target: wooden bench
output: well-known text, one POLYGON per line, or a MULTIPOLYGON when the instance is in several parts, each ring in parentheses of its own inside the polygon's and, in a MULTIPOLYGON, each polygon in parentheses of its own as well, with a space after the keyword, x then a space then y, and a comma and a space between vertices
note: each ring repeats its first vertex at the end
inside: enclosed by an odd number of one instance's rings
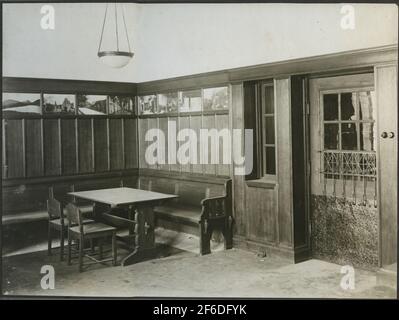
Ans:
POLYGON ((232 181, 228 178, 219 178, 197 177, 189 175, 185 176, 176 176, 142 175, 140 174, 138 185, 140 189, 179 195, 177 199, 169 201, 162 205, 154 208, 157 222, 160 220, 165 220, 177 224, 184 224, 193 226, 198 229, 198 233, 200 238, 200 247, 199 251, 201 255, 207 254, 211 252, 210 245, 211 238, 214 231, 219 231, 223 234, 225 250, 232 248, 232 226, 233 222, 232 211, 232 181))
MULTIPOLYGON (((87 177, 55 178, 48 179, 44 178, 38 179, 28 179, 24 181, 7 182, 3 181, 2 204, 2 225, 21 224, 38 221, 44 221, 48 220, 48 216, 46 202, 49 197, 54 197, 61 202, 64 208, 72 199, 67 192, 76 191, 116 187, 120 186, 122 179, 122 174, 114 175, 110 175, 87 177)), ((92 210, 92 203, 86 202, 78 199, 77 202, 82 211, 86 213, 92 210)), ((124 180, 131 183, 136 183, 136 176, 125 176, 124 180)))

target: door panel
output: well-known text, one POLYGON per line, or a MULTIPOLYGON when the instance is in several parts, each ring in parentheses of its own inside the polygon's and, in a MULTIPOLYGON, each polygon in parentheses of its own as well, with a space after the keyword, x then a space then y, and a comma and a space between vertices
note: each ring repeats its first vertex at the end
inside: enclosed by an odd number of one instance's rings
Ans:
POLYGON ((397 67, 394 65, 386 66, 376 67, 375 72, 377 95, 378 111, 378 127, 379 153, 380 195, 380 228, 381 232, 380 251, 381 265, 384 267, 396 263, 397 259, 397 133, 397 111, 397 67), (385 131, 388 136, 383 135, 385 131))

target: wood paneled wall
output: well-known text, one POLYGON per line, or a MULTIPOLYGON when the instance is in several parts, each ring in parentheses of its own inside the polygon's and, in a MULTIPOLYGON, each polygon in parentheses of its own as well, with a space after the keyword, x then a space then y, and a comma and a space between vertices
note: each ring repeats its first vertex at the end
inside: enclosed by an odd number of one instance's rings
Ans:
POLYGON ((137 141, 137 118, 116 118, 76 117, 71 118, 15 119, 3 119, 3 124, 5 136, 5 145, 3 159, 4 163, 3 178, 25 178, 51 176, 58 176, 88 173, 96 173, 117 170, 138 168, 136 145, 137 141))
MULTIPOLYGON (((223 142, 221 138, 219 140, 219 151, 212 149, 210 140, 208 144, 208 153, 209 157, 208 164, 200 164, 200 154, 202 146, 200 142, 200 129, 216 129, 219 131, 226 128, 230 129, 229 111, 224 111, 211 114, 199 114, 195 113, 191 115, 186 114, 177 116, 139 117, 139 140, 140 168, 167 171, 195 174, 201 174, 213 176, 230 176, 230 164, 223 164, 223 142), (176 136, 181 129, 191 129, 196 133, 197 139, 197 164, 180 164, 178 160, 177 163, 168 163, 168 152, 171 152, 167 140, 176 139, 175 134, 168 131, 168 122, 174 122, 176 126, 176 136), (164 132, 165 140, 165 150, 163 150, 166 160, 165 164, 160 163, 151 165, 145 160, 145 154, 147 147, 154 142, 145 141, 145 134, 149 128, 158 128, 164 132), (219 152, 219 164, 211 164, 210 157, 211 152, 219 152)), ((177 151, 185 142, 181 141, 175 143, 177 151)))

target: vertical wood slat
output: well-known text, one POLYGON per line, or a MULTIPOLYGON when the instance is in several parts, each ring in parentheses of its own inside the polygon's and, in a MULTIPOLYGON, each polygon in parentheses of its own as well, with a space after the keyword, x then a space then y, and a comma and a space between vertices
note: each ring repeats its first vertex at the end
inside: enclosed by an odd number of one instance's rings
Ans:
POLYGON ((108 117, 106 122, 107 130, 106 128, 107 134, 107 166, 109 172, 111 169, 110 149, 110 128, 109 119, 108 117))
POLYGON ((95 172, 104 172, 108 170, 108 158, 107 125, 107 119, 94 119, 94 139, 95 161, 95 172))
POLYGON ((41 134, 42 133, 41 120, 40 119, 25 119, 25 147, 26 177, 38 177, 43 176, 42 159, 43 155, 41 141, 42 143, 41 134))
POLYGON ((2 119, 2 154, 3 160, 2 167, 3 165, 2 174, 3 178, 7 178, 7 164, 6 139, 6 120, 4 119, 2 119))
POLYGON ((122 168, 125 169, 126 169, 126 162, 125 145, 125 128, 124 123, 125 125, 124 118, 121 118, 121 137, 122 155, 122 168))
POLYGON ((61 128, 61 136, 62 156, 63 154, 62 161, 62 170, 63 174, 77 174, 77 166, 76 133, 76 123, 74 119, 62 119, 61 122, 62 123, 61 128))
POLYGON ((95 143, 94 138, 95 140, 94 133, 94 120, 95 119, 91 118, 91 142, 92 160, 92 171, 94 172, 96 171, 95 154, 95 143))
POLYGON ((58 121, 58 132, 59 154, 59 174, 62 175, 63 173, 63 165, 62 142, 62 129, 61 118, 59 118, 58 121))
POLYGON ((80 173, 79 158, 79 135, 78 124, 78 120, 77 118, 74 120, 75 124, 75 145, 76 163, 76 173, 80 173))
POLYGON ((26 165, 27 167, 26 156, 26 120, 24 119, 21 120, 22 138, 22 157, 23 173, 23 177, 26 177, 27 175, 27 170, 26 165))
POLYGON ((41 171, 44 176, 45 173, 45 169, 44 152, 44 119, 40 119, 41 134, 40 138, 41 148, 41 171))
POLYGON ((58 123, 59 123, 57 119, 44 119, 44 163, 45 167, 44 174, 48 176, 60 175, 60 149, 61 147, 59 143, 59 128, 58 123))

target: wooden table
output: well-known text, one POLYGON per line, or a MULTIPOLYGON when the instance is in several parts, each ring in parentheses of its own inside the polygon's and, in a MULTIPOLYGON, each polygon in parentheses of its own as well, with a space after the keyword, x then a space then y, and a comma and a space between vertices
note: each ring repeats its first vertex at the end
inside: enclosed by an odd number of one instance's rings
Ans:
POLYGON ((123 258, 121 263, 123 266, 132 263, 138 262, 153 256, 155 247, 154 218, 153 207, 169 199, 177 198, 177 195, 165 194, 144 190, 124 187, 116 188, 93 190, 68 193, 69 195, 83 199, 93 201, 95 206, 95 215, 97 216, 101 210, 104 210, 104 206, 111 208, 126 208, 128 211, 128 220, 134 224, 134 230, 128 230, 134 237, 134 246, 132 250, 127 256, 123 258))

